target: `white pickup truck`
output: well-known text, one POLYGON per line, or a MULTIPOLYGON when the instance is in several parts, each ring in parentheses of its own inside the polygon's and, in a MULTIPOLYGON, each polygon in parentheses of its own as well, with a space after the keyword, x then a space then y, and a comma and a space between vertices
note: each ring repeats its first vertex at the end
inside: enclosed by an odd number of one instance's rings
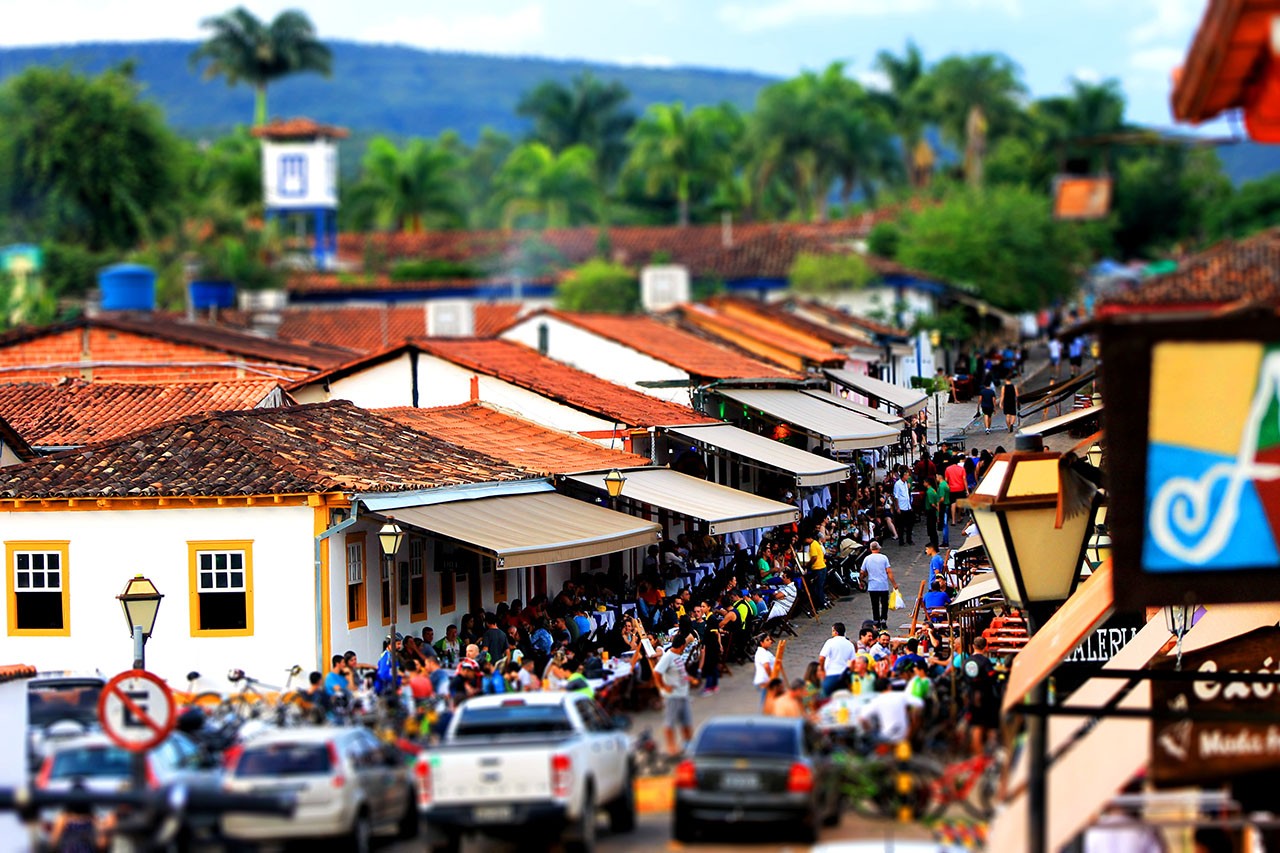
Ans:
POLYGON ((420 814, 426 826, 429 848, 437 853, 458 851, 462 835, 472 833, 506 839, 544 842, 560 838, 571 853, 589 853, 595 846, 598 810, 606 810, 612 832, 630 832, 635 826, 634 780, 628 738, 620 725, 593 700, 581 694, 562 692, 536 692, 475 697, 458 707, 439 747, 421 753, 415 766, 420 814))

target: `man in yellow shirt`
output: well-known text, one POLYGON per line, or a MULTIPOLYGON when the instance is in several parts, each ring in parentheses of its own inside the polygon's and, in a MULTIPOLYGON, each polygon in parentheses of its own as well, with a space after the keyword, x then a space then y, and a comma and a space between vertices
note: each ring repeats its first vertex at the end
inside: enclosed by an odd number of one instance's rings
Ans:
POLYGON ((826 608, 825 582, 827 574, 827 566, 825 558, 825 551, 821 541, 813 530, 805 533, 802 545, 808 552, 809 558, 809 582, 811 586, 810 593, 816 608, 821 609, 826 608))

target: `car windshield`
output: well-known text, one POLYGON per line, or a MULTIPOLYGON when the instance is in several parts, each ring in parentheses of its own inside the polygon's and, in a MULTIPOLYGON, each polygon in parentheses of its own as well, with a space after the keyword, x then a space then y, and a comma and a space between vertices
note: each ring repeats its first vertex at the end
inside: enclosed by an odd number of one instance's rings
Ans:
POLYGON ((65 719, 88 723, 95 722, 97 718, 97 706, 103 683, 99 681, 88 680, 28 684, 28 708, 29 724, 37 726, 44 726, 65 719))
POLYGON ((704 729, 693 750, 696 755, 746 755, 791 757, 799 754, 797 730, 789 727, 773 726, 750 726, 712 725, 704 729))
POLYGON ((327 744, 296 744, 284 743, 250 748, 244 752, 235 767, 235 775, 244 777, 315 775, 328 774, 331 769, 331 755, 327 744))
POLYGON ((522 704, 479 709, 464 709, 453 733, 452 737, 471 737, 534 734, 563 734, 572 732, 572 726, 564 708, 558 705, 547 705, 539 706, 522 704))
POLYGON ((50 779, 129 777, 131 766, 130 753, 117 747, 104 745, 96 747, 80 747, 61 750, 55 755, 51 766, 50 779))

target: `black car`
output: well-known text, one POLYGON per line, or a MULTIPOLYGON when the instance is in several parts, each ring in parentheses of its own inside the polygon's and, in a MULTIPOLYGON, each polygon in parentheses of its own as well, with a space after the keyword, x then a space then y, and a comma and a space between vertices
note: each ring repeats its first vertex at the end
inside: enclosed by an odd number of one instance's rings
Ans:
POLYGON ((680 841, 693 841, 705 825, 766 824, 795 826, 805 844, 816 840, 819 825, 834 825, 839 821, 841 805, 839 777, 830 760, 823 736, 811 725, 800 718, 756 717, 721 717, 705 722, 689 745, 687 758, 676 767, 673 836, 680 841))

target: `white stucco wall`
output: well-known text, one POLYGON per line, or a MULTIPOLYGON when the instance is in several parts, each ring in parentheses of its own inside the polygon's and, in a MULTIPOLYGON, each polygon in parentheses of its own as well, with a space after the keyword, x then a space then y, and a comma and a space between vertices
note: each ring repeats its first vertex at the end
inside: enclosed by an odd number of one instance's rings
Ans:
MULTIPOLYGON (((893 316, 898 293, 891 287, 876 286, 854 291, 844 291, 828 296, 819 297, 824 303, 847 311, 857 316, 879 318, 884 322, 892 323, 896 322, 893 316)), ((931 295, 910 288, 903 288, 902 299, 905 304, 903 322, 909 327, 916 316, 933 313, 935 309, 935 302, 931 295)))
MULTIPOLYGON (((27 730, 28 714, 26 696, 27 682, 24 678, 0 683, 0 718, 11 734, 0 739, 0 788, 19 788, 27 783, 27 738, 21 734, 27 730)), ((27 831, 13 812, 2 812, 0 816, 0 853, 15 853, 32 849, 27 831)), ((5 658, 10 663, 18 663, 17 658, 5 658)))
POLYGON ((539 345, 539 327, 546 324, 548 331, 548 356, 605 379, 660 399, 685 405, 690 405, 689 375, 684 371, 629 347, 552 316, 529 317, 504 332, 502 338, 519 342, 536 350, 539 345), (685 383, 685 387, 650 388, 639 385, 639 381, 677 381, 685 383))
POLYGON ((227 690, 226 671, 235 667, 270 684, 283 684, 286 669, 296 663, 310 670, 314 664, 314 589, 313 510, 309 507, 252 506, 216 508, 10 512, 0 515, 4 540, 69 540, 66 575, 70 588, 70 636, 9 636, 7 611, 0 613, 7 656, 43 669, 100 669, 106 676, 130 668, 133 648, 121 609, 115 598, 133 575, 141 573, 152 580, 163 596, 153 635, 146 647, 147 667, 180 689, 185 689, 187 671, 202 672, 201 689, 227 690), (239 637, 192 637, 190 616, 193 599, 189 579, 188 540, 251 540, 254 600, 253 636, 239 637))

